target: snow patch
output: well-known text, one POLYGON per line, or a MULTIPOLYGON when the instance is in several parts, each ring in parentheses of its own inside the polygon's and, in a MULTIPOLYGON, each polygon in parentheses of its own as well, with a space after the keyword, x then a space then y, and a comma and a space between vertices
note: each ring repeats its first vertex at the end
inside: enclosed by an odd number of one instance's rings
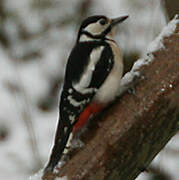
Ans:
POLYGON ((150 44, 147 49, 149 53, 150 52, 153 52, 158 50, 162 48, 165 48, 163 44, 163 41, 164 37, 167 37, 171 35, 176 29, 176 27, 179 22, 178 15, 176 15, 174 19, 168 23, 168 25, 164 27, 162 31, 158 37, 153 41, 150 44))
MULTIPOLYGON (((43 174, 44 176, 43 169, 42 169, 34 175, 29 177, 29 180, 42 180, 43 174)), ((56 177, 55 180, 68 180, 67 177, 68 176, 63 176, 65 177, 56 177)))
POLYGON ((63 176, 65 177, 56 177, 55 180, 68 180, 67 177, 68 176, 63 176))
MULTIPOLYGON (((177 14, 174 19, 165 27, 164 28, 160 34, 155 40, 151 42, 148 48, 148 51, 149 55, 136 61, 133 66, 131 71, 125 74, 123 78, 121 80, 120 85, 121 83, 121 88, 119 94, 123 93, 127 88, 128 90, 129 84, 131 84, 135 77, 139 77, 140 75, 139 69, 144 65, 148 65, 149 63, 153 61, 154 58, 152 54, 150 54, 150 53, 155 51, 161 48, 164 48, 163 42, 163 38, 166 37, 170 36, 175 30, 177 25, 179 22, 177 14)), ((163 89, 160 90, 163 91, 163 89)))
POLYGON ((43 175, 43 169, 42 169, 34 175, 32 176, 30 176, 29 180, 41 180, 43 175))

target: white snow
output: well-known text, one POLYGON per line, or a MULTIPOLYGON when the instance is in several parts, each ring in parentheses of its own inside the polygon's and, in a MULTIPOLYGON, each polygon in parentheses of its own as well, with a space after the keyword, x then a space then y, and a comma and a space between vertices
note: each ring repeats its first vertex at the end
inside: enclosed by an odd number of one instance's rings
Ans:
POLYGON ((42 180, 43 173, 43 169, 39 171, 34 175, 29 177, 29 180, 42 180))
POLYGON ((68 180, 67 176, 63 176, 65 177, 56 177, 55 180, 68 180))
POLYGON ((179 19, 177 19, 178 15, 176 15, 174 19, 171 21, 170 21, 168 25, 164 27, 162 31, 157 38, 153 41, 152 41, 148 47, 148 50, 146 51, 150 52, 148 53, 156 51, 162 48, 165 48, 163 44, 163 41, 164 37, 168 37, 169 36, 176 30, 176 25, 179 23, 179 19))
MULTIPOLYGON (((43 173, 43 169, 41 170, 34 175, 29 177, 29 180, 42 180, 43 173)), ((68 180, 67 176, 63 176, 65 177, 56 177, 55 180, 68 180)))
MULTIPOLYGON (((163 41, 164 37, 168 37, 169 36, 175 31, 177 23, 179 23, 179 19, 178 21, 177 16, 175 16, 175 18, 166 26, 164 28, 157 38, 149 44, 148 49, 148 56, 147 56, 136 61, 133 66, 130 72, 126 73, 124 77, 122 78, 121 83, 121 89, 119 94, 120 94, 125 91, 128 87, 131 82, 132 84, 133 79, 138 76, 140 76, 139 69, 140 71, 140 67, 144 66, 142 65, 147 65, 154 60, 153 55, 151 53, 160 49, 160 48, 164 48, 163 41)), ((161 91, 162 91, 166 90, 162 88, 161 91)), ((171 88, 171 85, 170 86, 171 88)))

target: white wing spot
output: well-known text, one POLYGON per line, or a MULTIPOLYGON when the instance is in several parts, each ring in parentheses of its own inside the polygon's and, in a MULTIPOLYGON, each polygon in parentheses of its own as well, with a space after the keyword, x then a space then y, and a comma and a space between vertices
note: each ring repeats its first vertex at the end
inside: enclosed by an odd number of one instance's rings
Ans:
POLYGON ((78 91, 83 94, 95 92, 96 89, 92 88, 87 88, 90 84, 92 79, 93 73, 95 69, 95 67, 98 61, 99 61, 104 48, 104 46, 101 46, 93 50, 91 54, 90 53, 90 58, 89 63, 86 68, 79 82, 75 84, 74 82, 73 87, 78 91))
POLYGON ((73 89, 70 88, 68 91, 70 94, 73 92, 73 89))
POLYGON ((75 121, 75 116, 73 115, 69 115, 69 119, 73 124, 75 121))
POLYGON ((65 154, 66 154, 70 151, 71 143, 71 142, 73 138, 73 134, 71 133, 69 137, 65 148, 63 152, 65 154))
POLYGON ((68 97, 67 97, 70 103, 71 104, 76 107, 82 105, 80 104, 85 104, 86 102, 86 100, 80 101, 79 102, 74 99, 73 98, 70 94, 68 97))
POLYGON ((69 127, 64 127, 65 134, 67 132, 68 128, 69 127))

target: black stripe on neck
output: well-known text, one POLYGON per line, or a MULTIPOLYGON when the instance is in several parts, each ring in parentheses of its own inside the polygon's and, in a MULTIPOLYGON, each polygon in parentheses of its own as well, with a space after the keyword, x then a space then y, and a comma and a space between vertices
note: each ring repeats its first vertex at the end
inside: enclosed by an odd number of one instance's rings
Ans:
POLYGON ((86 35, 91 38, 94 39, 104 40, 105 38, 106 37, 102 34, 98 35, 94 35, 86 31, 82 31, 82 34, 86 35))
MULTIPOLYGON (((98 35, 94 35, 86 31, 82 31, 82 35, 83 34, 95 40, 95 39, 103 41, 106 41, 104 40, 115 42, 113 39, 110 39, 106 37, 106 35, 108 32, 107 33, 105 32, 101 33, 103 34, 98 35)), ((110 32, 110 31, 109 30, 109 32, 110 32)))

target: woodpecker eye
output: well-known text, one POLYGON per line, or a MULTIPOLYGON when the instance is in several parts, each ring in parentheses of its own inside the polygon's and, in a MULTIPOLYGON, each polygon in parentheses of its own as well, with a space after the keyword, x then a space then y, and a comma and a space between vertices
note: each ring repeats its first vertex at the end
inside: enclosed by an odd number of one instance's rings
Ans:
POLYGON ((102 25, 105 25, 107 23, 106 19, 102 19, 98 22, 102 25))

